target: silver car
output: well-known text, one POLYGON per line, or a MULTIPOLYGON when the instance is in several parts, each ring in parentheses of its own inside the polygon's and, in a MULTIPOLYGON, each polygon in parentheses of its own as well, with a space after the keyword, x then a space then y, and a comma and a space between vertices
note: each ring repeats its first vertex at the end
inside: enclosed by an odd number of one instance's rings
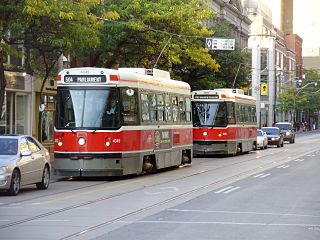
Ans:
POLYGON ((20 192, 20 187, 24 185, 35 184, 38 189, 47 189, 50 181, 50 156, 48 151, 33 137, 25 135, 0 135, 0 190, 6 190, 9 195, 16 195, 20 192))

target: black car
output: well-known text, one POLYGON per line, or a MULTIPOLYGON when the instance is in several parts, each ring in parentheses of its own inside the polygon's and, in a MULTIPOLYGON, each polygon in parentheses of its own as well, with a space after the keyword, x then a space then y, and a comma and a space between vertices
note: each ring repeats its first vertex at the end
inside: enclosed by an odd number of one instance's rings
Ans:
POLYGON ((278 127, 283 135, 284 139, 284 141, 289 141, 287 142, 294 143, 295 141, 295 131, 292 123, 288 122, 278 122, 280 123, 276 123, 275 126, 278 127))
POLYGON ((278 127, 264 127, 263 126, 262 131, 266 132, 268 140, 268 145, 275 145, 279 148, 284 146, 284 142, 283 135, 278 127))

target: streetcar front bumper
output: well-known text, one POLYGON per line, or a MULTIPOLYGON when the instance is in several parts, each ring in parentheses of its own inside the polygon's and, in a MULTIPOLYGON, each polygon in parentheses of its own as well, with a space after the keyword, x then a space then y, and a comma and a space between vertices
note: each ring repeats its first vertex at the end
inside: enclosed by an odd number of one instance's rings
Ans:
POLYGON ((124 154, 102 154, 98 155, 92 154, 84 154, 80 155, 72 154, 55 154, 55 157, 53 166, 54 174, 58 176, 71 176, 75 177, 98 176, 122 176, 128 174, 132 174, 137 173, 138 160, 138 156, 133 155, 127 156, 122 155, 124 154))

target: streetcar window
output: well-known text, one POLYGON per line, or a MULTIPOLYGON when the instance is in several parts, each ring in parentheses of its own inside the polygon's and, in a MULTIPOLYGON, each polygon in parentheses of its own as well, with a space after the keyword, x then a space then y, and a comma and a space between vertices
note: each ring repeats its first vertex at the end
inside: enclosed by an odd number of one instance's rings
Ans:
POLYGON ((168 94, 166 94, 164 99, 165 101, 165 120, 168 121, 172 121, 172 110, 170 100, 170 98, 168 94))
POLYGON ((226 116, 227 114, 227 110, 226 103, 224 102, 222 103, 220 103, 219 106, 218 111, 215 118, 214 125, 217 126, 226 126, 227 124, 227 120, 226 116))
POLYGON ((234 124, 236 123, 235 114, 235 104, 231 102, 227 102, 227 120, 228 124, 234 124))
POLYGON ((137 103, 136 99, 137 99, 136 91, 133 91, 132 88, 130 93, 133 92, 133 94, 128 94, 128 90, 131 90, 129 89, 122 89, 121 92, 122 103, 123 109, 123 121, 125 125, 137 123, 137 103))
POLYGON ((179 114, 178 116, 179 111, 178 104, 178 98, 175 96, 173 96, 172 99, 172 117, 174 122, 175 122, 179 121, 179 114))
POLYGON ((185 101, 183 97, 179 97, 179 105, 180 117, 180 121, 186 121, 186 114, 185 109, 186 111, 185 105, 185 101))
POLYGON ((226 110, 226 105, 224 102, 218 103, 220 102, 194 102, 193 107, 193 124, 195 127, 206 126, 225 126, 227 125, 226 114, 227 108, 226 110))
POLYGON ((150 104, 151 102, 150 109, 151 121, 153 122, 157 121, 157 103, 156 94, 151 94, 150 97, 150 104))
POLYGON ((157 111, 158 121, 164 121, 164 100, 163 95, 157 95, 157 111))
POLYGON ((64 88, 58 89, 57 100, 56 128, 94 128, 92 129, 101 128, 116 128, 120 126, 120 116, 118 96, 116 89, 69 89, 64 88))
POLYGON ((186 103, 186 119, 189 123, 191 120, 191 110, 192 112, 191 107, 191 99, 189 98, 187 98, 185 99, 186 103))
POLYGON ((150 120, 149 109, 149 104, 148 95, 143 93, 140 95, 141 99, 141 107, 142 121, 148 121, 150 120))

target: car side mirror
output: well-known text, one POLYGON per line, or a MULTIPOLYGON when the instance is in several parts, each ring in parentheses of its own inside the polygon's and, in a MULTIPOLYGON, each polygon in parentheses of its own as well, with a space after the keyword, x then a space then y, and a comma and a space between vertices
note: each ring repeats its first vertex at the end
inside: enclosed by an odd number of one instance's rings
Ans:
POLYGON ((24 157, 33 155, 32 154, 32 152, 30 150, 26 150, 26 151, 21 152, 21 156, 24 157))

